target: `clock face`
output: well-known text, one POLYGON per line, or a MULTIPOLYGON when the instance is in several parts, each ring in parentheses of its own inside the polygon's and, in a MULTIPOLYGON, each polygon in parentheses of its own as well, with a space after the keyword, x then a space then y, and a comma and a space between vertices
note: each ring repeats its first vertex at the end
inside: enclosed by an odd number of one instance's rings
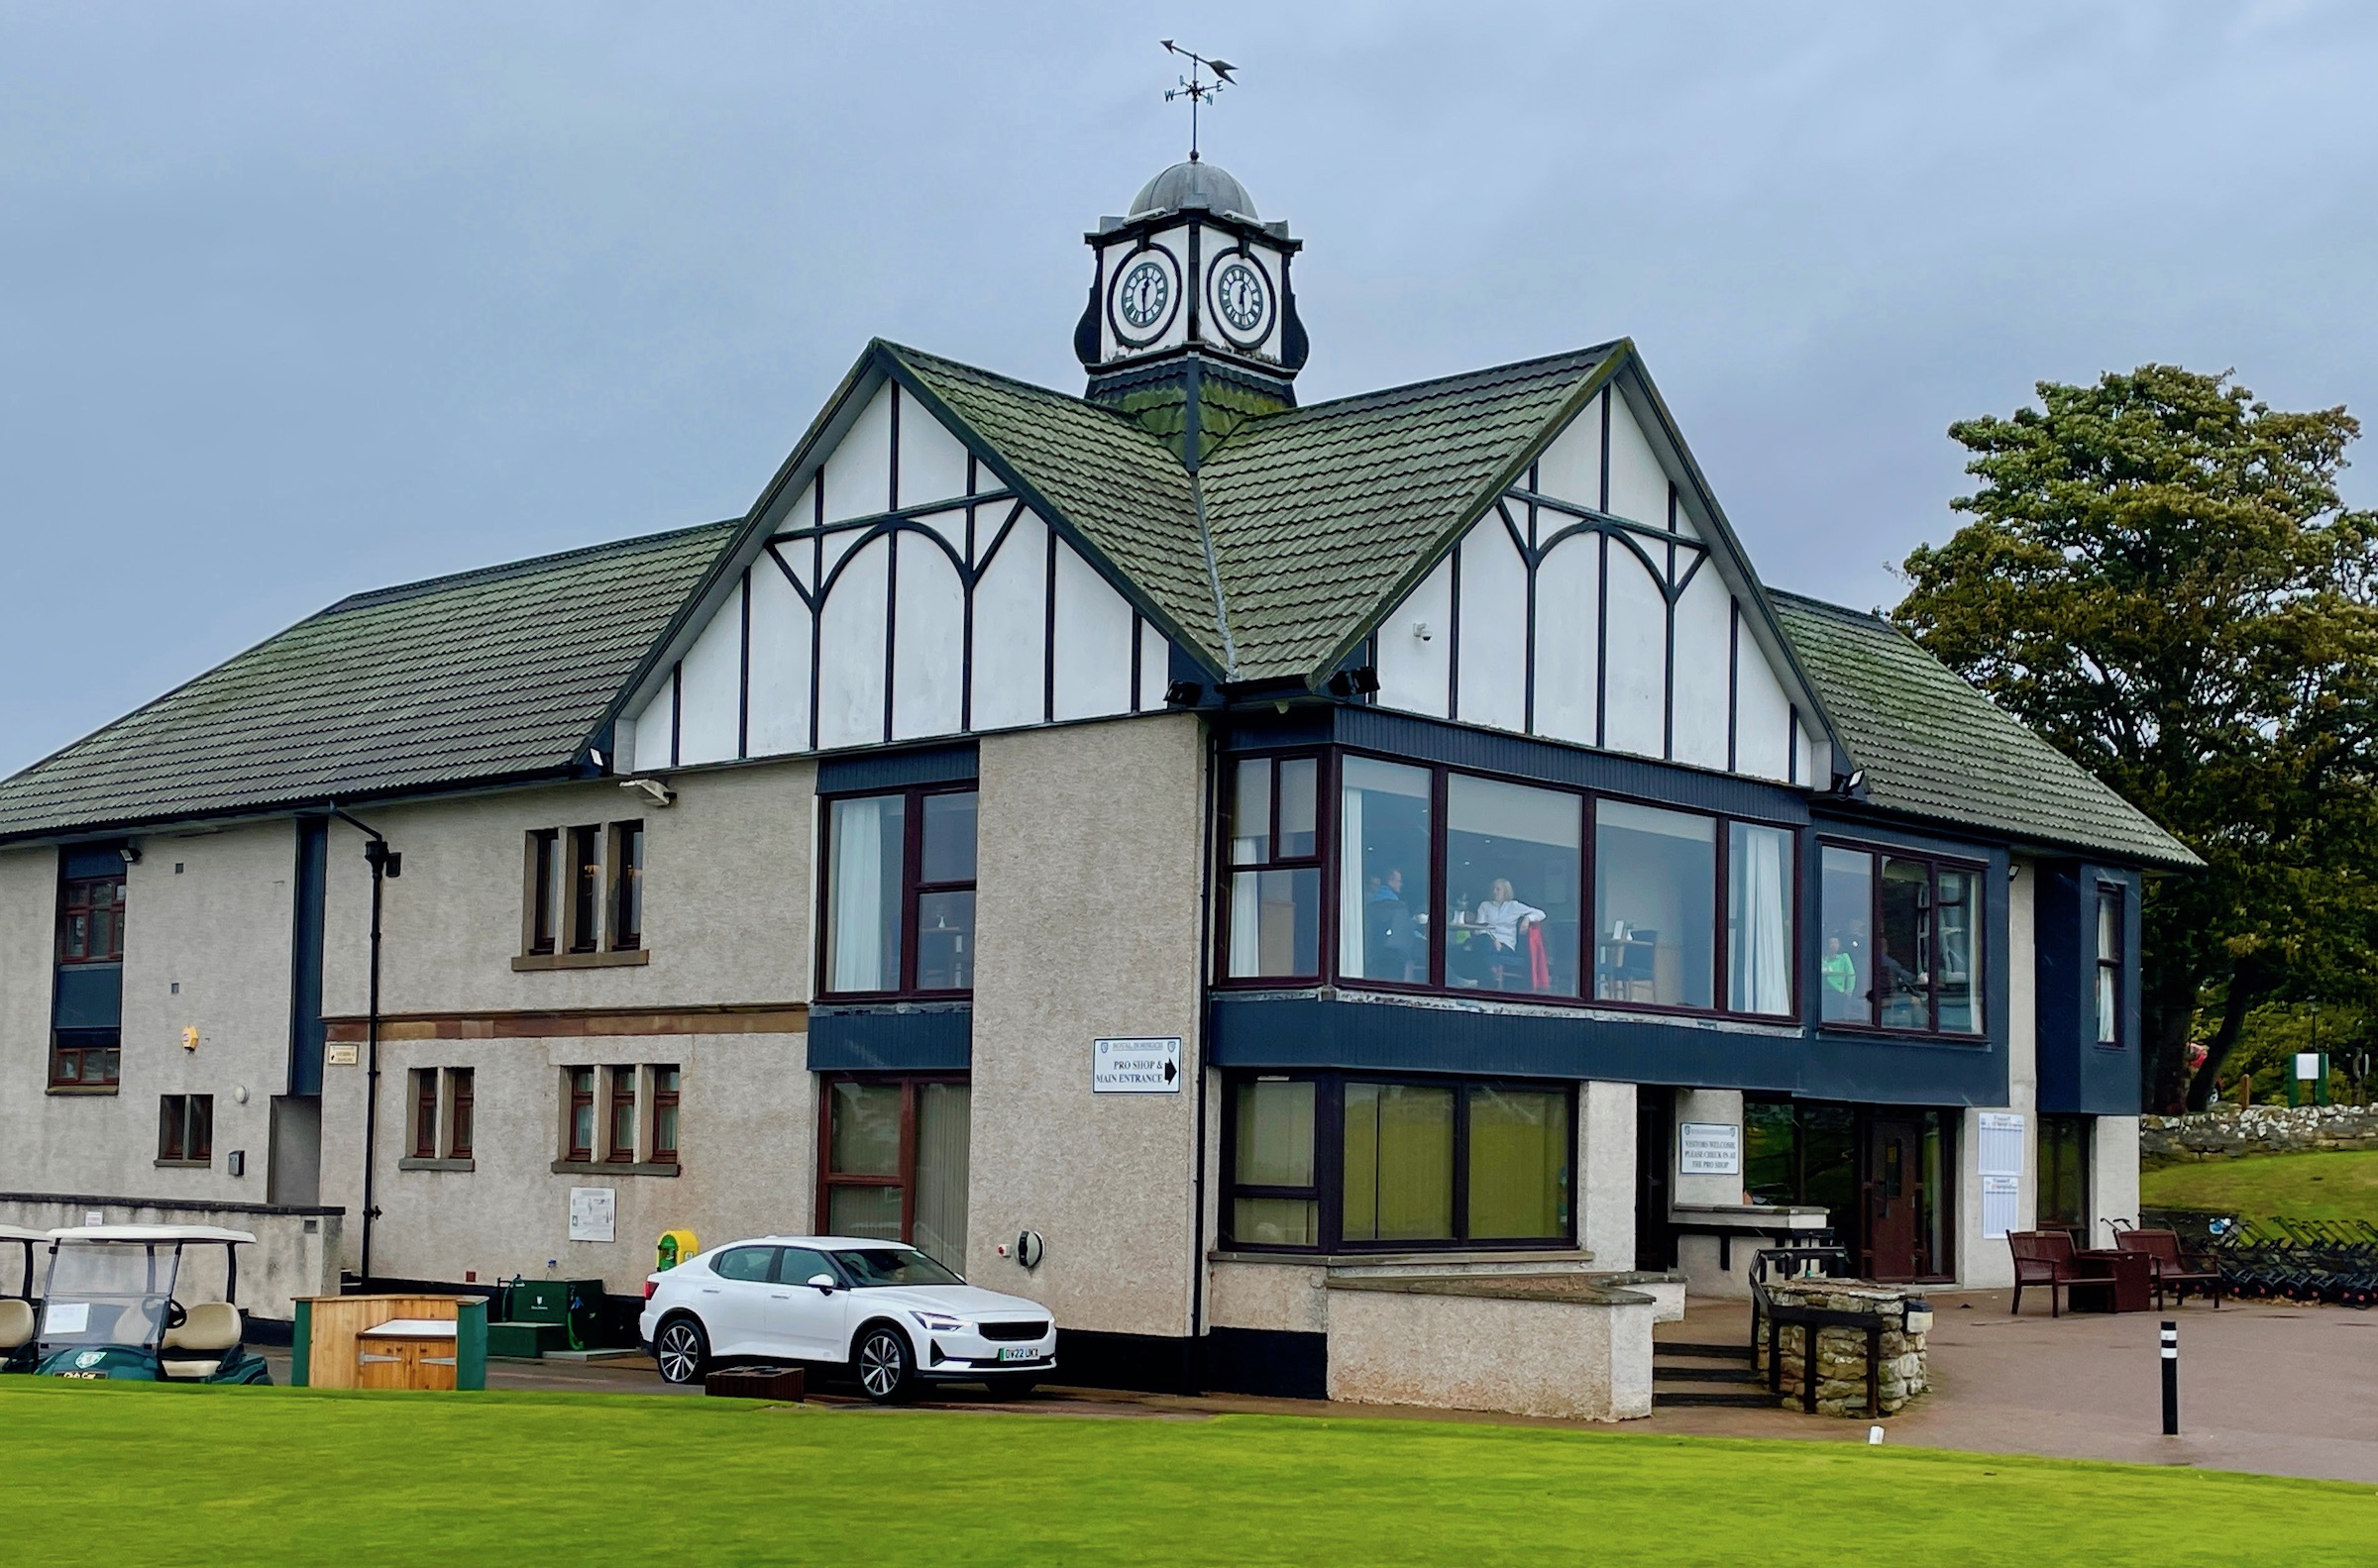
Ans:
POLYGON ((1153 257, 1141 259, 1126 268, 1117 285, 1115 297, 1116 312, 1125 326, 1141 337, 1153 336, 1154 330, 1166 319, 1173 301, 1173 287, 1169 268, 1153 257))
POLYGON ((1268 290, 1262 274, 1251 264, 1243 260, 1227 260, 1217 270, 1213 287, 1216 310, 1233 338, 1244 342, 1259 338, 1268 314, 1268 290))

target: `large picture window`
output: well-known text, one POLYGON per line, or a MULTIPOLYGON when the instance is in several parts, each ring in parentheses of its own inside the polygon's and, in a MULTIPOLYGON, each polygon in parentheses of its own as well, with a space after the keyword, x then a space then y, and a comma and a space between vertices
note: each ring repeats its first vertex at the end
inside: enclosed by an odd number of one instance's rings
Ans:
POLYGON ((837 1078, 822 1085, 824 1121, 818 1222, 825 1234, 908 1242, 955 1272, 965 1268, 970 1123, 970 1087, 964 1081, 903 1078, 837 1078))
POLYGON ((1568 1089, 1481 1082, 1372 1080, 1366 1077, 1264 1075, 1236 1082, 1230 1098, 1230 1240, 1237 1247, 1372 1252, 1463 1245, 1566 1245, 1571 1237, 1572 1099, 1568 1089))
POLYGON ((1320 759, 1313 757, 1242 759, 1233 770, 1229 806, 1225 972, 1230 978, 1317 978, 1320 970, 1320 917, 1323 851, 1320 830, 1320 759))
POLYGON ((949 994, 970 992, 973 978, 978 795, 973 789, 915 789, 900 793, 834 799, 827 804, 825 905, 821 990, 832 994, 949 994))
POLYGON ((1795 1014, 1795 829, 1599 797, 1583 790, 1541 785, 1349 753, 1323 758, 1243 758, 1232 767, 1222 890, 1226 912, 1222 980, 1318 979, 1325 945, 1341 983, 1782 1018, 1795 1014), (1317 797, 1333 801, 1336 818, 1326 846, 1317 827, 1317 797), (1336 884, 1325 910, 1312 896, 1327 877, 1336 884))
POLYGON ((1909 1032, 1975 1034, 1985 1029, 1980 971, 1983 876, 1980 868, 1922 857, 1828 844, 1821 851, 1820 893, 1822 1017, 1828 1021, 1909 1032))

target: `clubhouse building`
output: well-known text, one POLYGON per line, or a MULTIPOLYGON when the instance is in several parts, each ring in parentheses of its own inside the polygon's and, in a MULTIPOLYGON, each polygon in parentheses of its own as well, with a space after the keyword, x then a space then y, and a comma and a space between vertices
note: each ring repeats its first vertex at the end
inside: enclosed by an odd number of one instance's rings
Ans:
POLYGON ((0 784, 0 1220, 241 1214, 277 1249, 274 1278, 485 1286, 549 1271, 637 1296, 663 1231, 891 1235, 1056 1311, 1070 1381, 1317 1392, 1334 1274, 1535 1267, 1679 1272, 1693 1292, 1741 1295, 1757 1245, 1829 1228, 1877 1281, 2006 1282, 2006 1231, 2134 1216, 2140 1074, 2136 955, 2141 878, 2195 866, 2188 851, 1875 615, 1766 588, 1630 341, 1302 406, 1294 238, 1210 162, 1171 166, 1093 233, 1078 394, 872 342, 744 517, 348 597, 0 784))

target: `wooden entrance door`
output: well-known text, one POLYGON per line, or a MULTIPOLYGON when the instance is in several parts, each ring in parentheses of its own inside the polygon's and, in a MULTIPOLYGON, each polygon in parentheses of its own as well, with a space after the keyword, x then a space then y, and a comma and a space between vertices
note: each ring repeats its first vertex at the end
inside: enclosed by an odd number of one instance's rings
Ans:
POLYGON ((1917 1279, 1928 1261, 1921 1258, 1923 1127, 1916 1117, 1877 1112, 1869 1115, 1865 1180, 1864 1274, 1876 1281, 1904 1281, 1917 1279))

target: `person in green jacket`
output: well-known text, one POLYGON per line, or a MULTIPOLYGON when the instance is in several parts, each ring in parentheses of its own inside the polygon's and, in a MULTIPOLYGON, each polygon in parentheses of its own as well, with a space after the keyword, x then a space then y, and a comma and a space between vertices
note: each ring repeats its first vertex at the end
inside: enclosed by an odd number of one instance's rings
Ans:
POLYGON ((1829 937, 1820 967, 1823 984, 1827 994, 1825 1016, 1838 1016, 1852 1010, 1845 1004, 1857 994, 1857 968, 1855 958, 1843 948, 1840 937, 1829 937))

